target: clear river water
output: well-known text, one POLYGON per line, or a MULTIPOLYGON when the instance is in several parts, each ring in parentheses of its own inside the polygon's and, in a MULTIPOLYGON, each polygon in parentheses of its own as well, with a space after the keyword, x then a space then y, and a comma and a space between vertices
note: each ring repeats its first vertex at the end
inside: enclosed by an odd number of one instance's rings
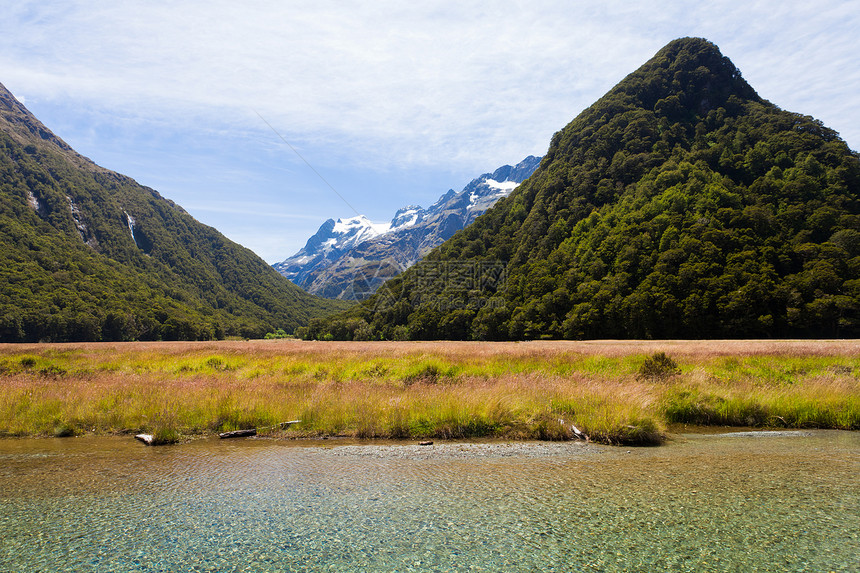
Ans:
POLYGON ((368 571, 860 571, 860 432, 806 431, 777 433, 679 434, 669 444, 654 448, 625 448, 565 443, 438 443, 432 446, 374 442, 370 445, 341 441, 287 442, 262 439, 202 440, 170 447, 147 447, 128 437, 0 440, 0 572, 368 571))

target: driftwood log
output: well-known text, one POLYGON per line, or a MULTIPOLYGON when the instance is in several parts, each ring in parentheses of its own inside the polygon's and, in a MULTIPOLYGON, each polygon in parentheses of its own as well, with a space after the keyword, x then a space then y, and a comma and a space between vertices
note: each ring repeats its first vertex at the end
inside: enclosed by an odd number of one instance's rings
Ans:
POLYGON ((245 437, 250 436, 254 436, 258 433, 256 429, 248 429, 244 430, 239 430, 221 433, 219 434, 219 438, 223 439, 232 438, 245 437))
MULTIPOLYGON (((222 439, 254 436, 257 434, 258 429, 246 429, 220 433, 218 437, 222 439)), ((300 423, 300 420, 294 420, 285 422, 262 429, 270 429, 278 427, 282 429, 287 429, 290 425, 300 423)))
MULTIPOLYGON (((590 440, 589 436, 582 431, 573 424, 570 424, 569 428, 574 437, 574 438, 582 440, 589 442, 590 440)), ((560 425, 565 426, 566 424, 565 419, 559 419, 558 421, 560 425)))
POLYGON ((154 439, 154 435, 150 434, 138 434, 133 437, 149 446, 153 445, 154 439))
MULTIPOLYGON (((225 432, 219 434, 219 438, 223 439, 256 436, 258 430, 256 429, 248 429, 225 432)), ((152 434, 146 434, 142 433, 134 436, 134 438, 150 446, 155 445, 155 436, 152 434)), ((279 427, 282 429, 287 429, 290 425, 300 423, 300 420, 294 420, 290 421, 284 422, 264 429, 269 429, 279 427)))
POLYGON ((571 424, 571 430, 575 437, 582 440, 589 441, 590 441, 589 437, 582 431, 578 429, 575 425, 571 424))

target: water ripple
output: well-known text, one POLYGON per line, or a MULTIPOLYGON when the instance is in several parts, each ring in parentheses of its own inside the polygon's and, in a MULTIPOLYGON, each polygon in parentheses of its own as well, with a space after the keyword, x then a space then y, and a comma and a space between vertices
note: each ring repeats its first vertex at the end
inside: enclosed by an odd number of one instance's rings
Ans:
POLYGON ((0 570, 132 572, 173 571, 565 571, 664 570, 852 571, 860 569, 860 440, 855 433, 815 432, 803 437, 688 437, 666 447, 628 450, 567 444, 465 444, 305 447, 254 439, 234 442, 203 441, 169 448, 146 448, 119 438, 0 442, 0 570))

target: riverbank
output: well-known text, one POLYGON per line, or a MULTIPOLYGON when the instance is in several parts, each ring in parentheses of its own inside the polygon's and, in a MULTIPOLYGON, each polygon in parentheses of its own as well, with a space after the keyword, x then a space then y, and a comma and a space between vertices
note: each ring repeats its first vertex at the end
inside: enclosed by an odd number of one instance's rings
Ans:
POLYGON ((0 345, 0 436, 52 436, 148 432, 161 435, 168 441, 244 428, 260 428, 262 434, 280 438, 347 436, 358 438, 428 439, 498 437, 513 440, 569 440, 582 431, 591 441, 612 444, 660 444, 671 424, 860 430, 860 343, 853 341, 624 341, 496 343, 465 342, 399 343, 334 343, 287 341, 167 343, 0 345), (282 431, 277 424, 297 419, 302 421, 282 431))

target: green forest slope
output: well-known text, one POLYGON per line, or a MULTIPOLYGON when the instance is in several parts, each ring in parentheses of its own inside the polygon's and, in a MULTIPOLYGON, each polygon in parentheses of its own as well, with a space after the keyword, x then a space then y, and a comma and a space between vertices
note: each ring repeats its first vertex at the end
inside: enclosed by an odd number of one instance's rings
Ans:
POLYGON ((342 304, 311 296, 285 279, 253 253, 194 219, 178 206, 131 179, 102 168, 79 155, 47 129, 0 84, 0 342, 159 339, 209 339, 233 335, 256 337, 281 327, 290 331, 306 321, 346 307, 342 304))
POLYGON ((788 112, 760 98, 716 46, 702 39, 687 38, 673 41, 555 135, 538 171, 514 192, 364 304, 333 321, 314 321, 302 334, 312 337, 376 337, 426 339, 841 337, 860 337, 860 160, 835 133, 810 117, 788 112))

